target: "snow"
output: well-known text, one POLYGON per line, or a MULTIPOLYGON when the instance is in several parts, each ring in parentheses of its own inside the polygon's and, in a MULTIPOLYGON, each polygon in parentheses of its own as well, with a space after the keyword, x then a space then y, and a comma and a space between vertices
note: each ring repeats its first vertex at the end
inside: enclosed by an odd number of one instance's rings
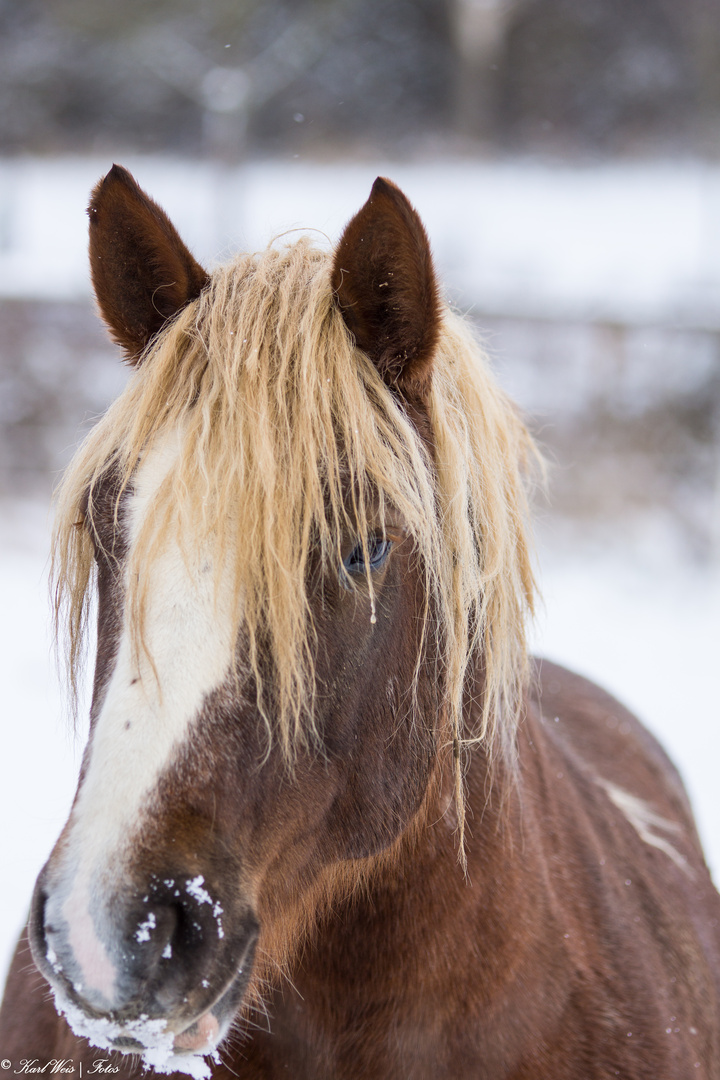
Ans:
POLYGON ((222 921, 220 917, 222 914, 222 908, 218 902, 213 900, 213 897, 208 893, 207 889, 203 889, 205 879, 201 873, 197 877, 185 882, 185 890, 194 900, 200 904, 209 904, 213 909, 213 917, 217 923, 217 931, 218 937, 225 937, 225 931, 222 930, 222 921))
POLYGON ((0 866, 3 872, 0 893, 0 924, 3 936, 0 957, 0 967, 4 967, 28 908, 35 879, 66 818, 75 787, 81 746, 73 737, 60 692, 51 651, 49 608, 45 576, 48 550, 47 507, 40 503, 4 500, 0 504, 0 684, 3 688, 3 711, 0 732, 3 781, 0 787, 0 866))
MULTIPOLYGON (((166 1029, 166 1021, 162 1019, 151 1019, 143 1014, 138 1020, 118 1022, 105 1018, 89 1017, 57 992, 53 991, 56 1009, 64 1015, 75 1034, 86 1039, 93 1046, 105 1050, 113 1050, 113 1040, 119 1037, 134 1038, 145 1048, 141 1051, 132 1051, 140 1054, 144 1068, 165 1074, 179 1072, 187 1074, 197 1080, 209 1080, 212 1074, 210 1066, 203 1056, 194 1054, 174 1054, 174 1034, 166 1029)), ((212 1060, 218 1062, 220 1057, 215 1053, 211 1053, 212 1060)))
POLYGON ((203 888, 204 882, 204 877, 200 875, 195 878, 186 882, 186 892, 190 895, 200 904, 207 903, 212 905, 213 901, 208 892, 203 888))
POLYGON ((151 933, 156 927, 156 918, 154 913, 150 912, 146 920, 138 925, 135 936, 137 941, 140 943, 150 940, 151 933))
POLYGON ((222 939, 225 936, 220 917, 223 912, 223 909, 219 902, 214 902, 211 896, 204 887, 204 877, 200 875, 195 878, 186 882, 186 892, 195 899, 198 904, 202 904, 206 903, 212 906, 212 913, 217 923, 218 937, 222 939))
POLYGON ((716 779, 720 754, 720 711, 717 698, 718 651, 720 647, 720 563, 698 563, 689 558, 669 518, 659 513, 625 525, 621 534, 600 529, 582 539, 558 525, 546 530, 540 555, 543 607, 537 621, 534 640, 535 650, 593 679, 616 696, 654 732, 679 769, 689 791, 708 862, 717 884, 720 880, 720 788, 716 779))

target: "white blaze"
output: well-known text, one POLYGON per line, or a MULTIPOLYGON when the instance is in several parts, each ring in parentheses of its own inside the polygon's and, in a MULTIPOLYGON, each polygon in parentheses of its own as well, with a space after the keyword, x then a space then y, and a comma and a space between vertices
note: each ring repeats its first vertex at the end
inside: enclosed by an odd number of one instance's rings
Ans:
MULTIPOLYGON (((87 771, 72 813, 67 843, 59 868, 60 886, 51 893, 65 923, 85 985, 112 1001, 113 968, 106 951, 94 928, 96 908, 104 908, 100 892, 123 878, 122 858, 127 837, 138 829, 162 771, 180 747, 191 738, 192 727, 206 696, 223 682, 231 666, 235 644, 231 609, 221 590, 216 591, 209 553, 186 535, 182 546, 171 536, 154 561, 147 596, 143 643, 153 663, 133 641, 125 618, 114 667, 93 735, 87 771)), ((179 438, 168 438, 148 455, 137 470, 126 506, 125 524, 129 560, 151 502, 179 453, 179 438)), ((48 911, 48 923, 57 917, 57 911, 48 911)))

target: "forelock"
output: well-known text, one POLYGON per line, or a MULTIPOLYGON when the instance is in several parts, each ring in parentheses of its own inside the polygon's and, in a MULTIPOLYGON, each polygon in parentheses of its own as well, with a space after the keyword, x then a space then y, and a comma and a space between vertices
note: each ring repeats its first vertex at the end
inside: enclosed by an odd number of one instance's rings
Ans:
POLYGON ((313 735, 314 643, 307 582, 310 558, 337 572, 343 535, 366 536, 380 508, 392 506, 401 514, 425 569, 428 609, 434 612, 447 696, 445 714, 456 739, 492 738, 501 718, 509 745, 525 668, 524 620, 534 593, 525 522, 524 464, 535 452, 525 427, 497 387, 479 347, 461 319, 445 309, 428 407, 436 463, 432 462, 399 397, 386 386, 367 357, 356 349, 334 300, 330 284, 331 256, 304 241, 239 258, 217 271, 199 299, 189 304, 152 344, 123 392, 78 451, 59 492, 54 558, 57 618, 68 621, 71 669, 76 669, 92 580, 92 552, 87 528, 77 527, 87 495, 111 463, 120 476, 119 491, 129 484, 143 454, 170 431, 177 432, 181 449, 144 520, 127 569, 127 609, 141 631, 144 595, 167 530, 179 530, 184 543, 212 542, 215 574, 230 577, 262 715, 287 750, 313 735), (483 651, 487 688, 479 731, 463 730, 462 697, 468 666, 483 651), (273 694, 272 721, 266 694, 273 694))

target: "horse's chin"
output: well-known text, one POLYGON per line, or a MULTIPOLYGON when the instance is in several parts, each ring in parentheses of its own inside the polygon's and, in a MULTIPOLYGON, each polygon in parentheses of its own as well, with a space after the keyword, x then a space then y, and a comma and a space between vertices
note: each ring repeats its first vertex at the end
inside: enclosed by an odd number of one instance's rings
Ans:
POLYGON ((56 1009, 64 1016, 75 1035, 85 1039, 93 1046, 103 1050, 141 1057, 143 1066, 160 1073, 184 1072, 197 1080, 207 1080, 211 1075, 211 1068, 205 1058, 218 1062, 218 1048, 231 1027, 247 985, 246 980, 240 972, 211 1007, 179 1029, 174 1026, 172 1018, 151 1018, 145 1014, 136 1019, 116 1019, 109 1015, 89 1014, 66 996, 62 989, 53 987, 56 1009))

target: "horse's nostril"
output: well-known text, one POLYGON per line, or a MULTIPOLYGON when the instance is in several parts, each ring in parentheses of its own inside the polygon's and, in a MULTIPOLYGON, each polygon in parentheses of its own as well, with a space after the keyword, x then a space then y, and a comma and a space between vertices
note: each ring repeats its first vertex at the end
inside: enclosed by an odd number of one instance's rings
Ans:
POLYGON ((192 951, 200 945, 206 934, 205 915, 203 911, 192 908, 181 902, 174 902, 167 905, 161 913, 161 919, 162 939, 164 947, 161 953, 161 959, 168 959, 192 951))
POLYGON ((165 1009, 177 1003, 187 991, 187 984, 204 969, 209 957, 208 946, 212 946, 214 939, 209 922, 209 907, 186 902, 183 898, 164 895, 158 889, 150 889, 152 899, 134 911, 127 924, 126 939, 132 957, 127 966, 127 972, 137 985, 142 983, 153 999, 165 1009))

